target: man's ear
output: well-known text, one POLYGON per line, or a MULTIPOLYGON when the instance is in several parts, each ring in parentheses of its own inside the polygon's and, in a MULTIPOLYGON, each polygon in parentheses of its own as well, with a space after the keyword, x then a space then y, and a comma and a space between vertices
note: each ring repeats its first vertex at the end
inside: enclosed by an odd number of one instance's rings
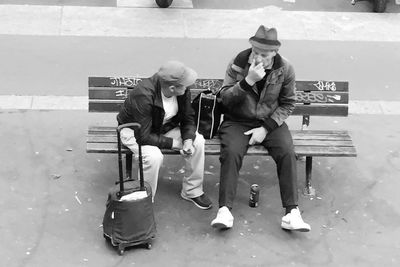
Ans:
POLYGON ((174 93, 175 91, 175 86, 174 85, 170 85, 168 88, 171 93, 174 93))

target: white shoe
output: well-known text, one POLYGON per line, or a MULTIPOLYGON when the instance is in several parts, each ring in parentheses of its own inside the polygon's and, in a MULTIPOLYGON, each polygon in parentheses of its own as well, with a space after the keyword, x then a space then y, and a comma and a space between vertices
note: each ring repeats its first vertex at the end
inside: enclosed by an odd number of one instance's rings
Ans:
POLYGON ((211 222, 211 226, 218 229, 227 229, 232 228, 234 219, 229 209, 225 206, 224 206, 220 208, 219 209, 216 218, 211 222))
POLYGON ((291 212, 282 217, 281 227, 284 229, 297 231, 306 232, 310 231, 311 229, 310 225, 304 222, 301 216, 300 212, 298 208, 296 208, 291 210, 291 212))

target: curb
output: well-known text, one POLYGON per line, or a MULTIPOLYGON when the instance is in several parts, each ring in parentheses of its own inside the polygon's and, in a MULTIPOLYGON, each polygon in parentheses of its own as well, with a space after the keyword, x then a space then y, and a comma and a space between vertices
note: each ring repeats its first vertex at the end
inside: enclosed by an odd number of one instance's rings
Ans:
MULTIPOLYGON (((88 110, 88 96, 26 96, 2 95, 0 98, 0 110, 88 110)), ((349 114, 376 115, 400 115, 400 101, 367 101, 356 100, 349 102, 349 114)))

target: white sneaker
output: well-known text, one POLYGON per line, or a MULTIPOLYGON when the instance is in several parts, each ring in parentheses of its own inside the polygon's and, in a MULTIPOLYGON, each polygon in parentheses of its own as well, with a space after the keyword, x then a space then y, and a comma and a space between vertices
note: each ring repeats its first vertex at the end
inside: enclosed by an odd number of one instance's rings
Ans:
POLYGON ((219 209, 216 218, 211 222, 211 226, 218 229, 227 229, 232 228, 234 219, 228 207, 224 206, 220 208, 219 209))
POLYGON ((306 232, 310 231, 311 229, 310 225, 304 222, 301 216, 300 212, 298 208, 296 208, 291 210, 291 212, 286 215, 282 217, 281 227, 284 229, 297 231, 306 232))

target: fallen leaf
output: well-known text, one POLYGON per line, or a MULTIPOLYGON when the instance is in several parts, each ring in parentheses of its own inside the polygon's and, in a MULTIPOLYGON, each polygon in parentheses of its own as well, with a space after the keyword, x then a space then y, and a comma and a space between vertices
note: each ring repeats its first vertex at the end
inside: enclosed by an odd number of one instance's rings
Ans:
POLYGON ((59 174, 52 174, 53 179, 57 179, 61 178, 61 175, 59 174))

